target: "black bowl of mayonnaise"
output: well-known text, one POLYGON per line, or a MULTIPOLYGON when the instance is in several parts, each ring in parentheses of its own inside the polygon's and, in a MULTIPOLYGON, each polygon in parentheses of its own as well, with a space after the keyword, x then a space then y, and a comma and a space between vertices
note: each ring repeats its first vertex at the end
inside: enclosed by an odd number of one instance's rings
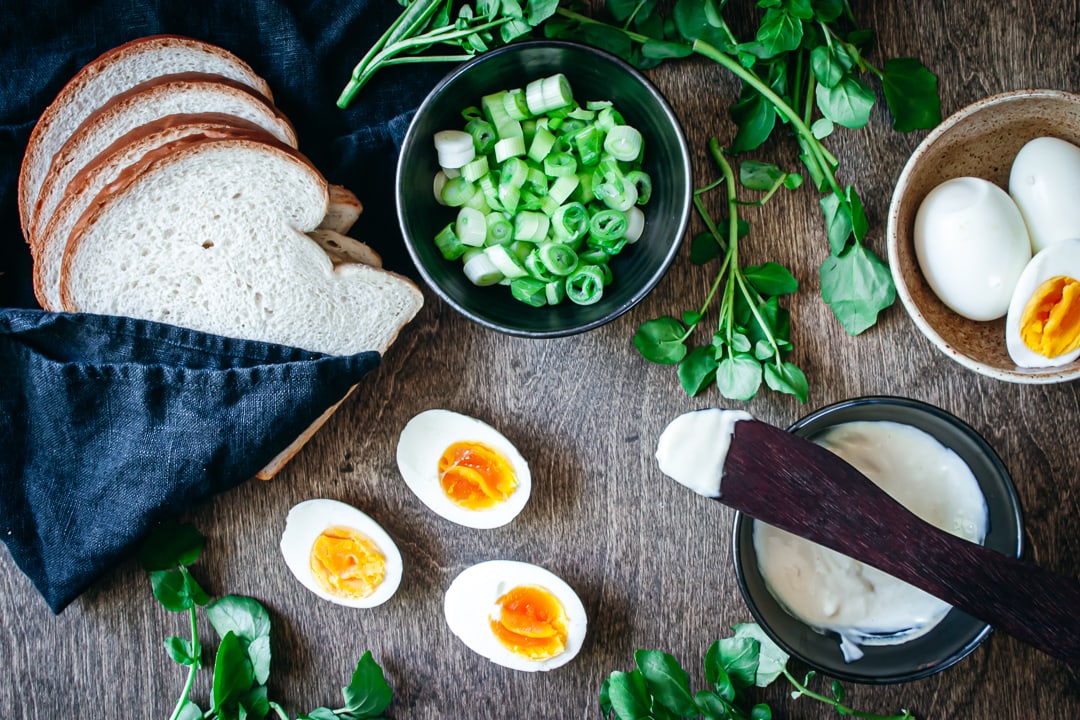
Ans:
MULTIPOLYGON (((738 513, 735 518, 733 545, 736 573, 744 599, 759 625, 781 648, 808 665, 838 679, 864 683, 896 683, 919 679, 946 669, 971 653, 990 635, 990 626, 883 572, 738 513)), ((1015 558, 1021 556, 1023 539, 1021 512, 1014 485, 1004 464, 985 440, 967 424, 941 409, 915 400, 893 397, 864 397, 827 406, 796 422, 788 430, 829 448, 921 518, 953 534, 1015 558)))

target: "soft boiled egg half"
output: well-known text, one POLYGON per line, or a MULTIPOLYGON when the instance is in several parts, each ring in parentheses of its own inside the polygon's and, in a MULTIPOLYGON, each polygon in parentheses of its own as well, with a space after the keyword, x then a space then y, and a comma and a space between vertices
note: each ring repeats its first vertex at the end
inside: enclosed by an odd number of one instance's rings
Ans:
POLYGON ((289 569, 304 586, 321 598, 342 605, 360 608, 370 608, 384 603, 397 591, 402 575, 402 560, 398 548, 385 530, 366 514, 347 504, 329 499, 313 499, 298 504, 290 510, 280 544, 282 554, 289 569))
POLYGON ((574 590, 558 576, 541 567, 523 562, 496 560, 480 563, 468 568, 458 575, 445 592, 444 611, 448 626, 470 649, 500 665, 522 671, 546 671, 565 665, 577 655, 583 644, 587 626, 586 610, 574 590))
POLYGON ((397 448, 397 463, 402 476, 408 486, 426 506, 444 518, 467 527, 489 529, 507 524, 522 511, 531 494, 531 477, 528 464, 510 441, 489 425, 466 415, 442 409, 432 409, 415 416, 401 432, 397 448))
POLYGON ((1020 367, 1053 367, 1071 362, 1080 356, 1080 239, 1068 239, 1058 241, 1036 254, 1024 270, 1016 286, 1006 320, 1006 344, 1011 358, 1020 367))

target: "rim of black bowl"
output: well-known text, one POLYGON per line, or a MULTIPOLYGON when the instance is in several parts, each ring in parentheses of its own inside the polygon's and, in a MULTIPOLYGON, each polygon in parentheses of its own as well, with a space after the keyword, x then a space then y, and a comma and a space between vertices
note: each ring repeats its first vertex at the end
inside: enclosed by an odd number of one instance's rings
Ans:
POLYGON ((617 66, 640 82, 662 109, 665 116, 670 122, 676 134, 683 167, 686 192, 678 224, 677 236, 658 268, 630 298, 607 314, 586 323, 565 328, 546 330, 532 330, 499 324, 473 312, 459 303, 443 290, 427 270, 412 244, 407 240, 408 231, 403 213, 402 180, 404 151, 399 154, 395 177, 395 200, 399 227, 408 252, 417 270, 431 289, 445 302, 475 323, 493 330, 514 336, 538 339, 564 337, 588 331, 606 324, 622 316, 639 303, 653 290, 669 269, 677 254, 689 223, 693 187, 692 166, 688 145, 681 124, 667 100, 651 81, 635 68, 613 54, 582 43, 558 40, 532 40, 512 43, 484 53, 455 67, 429 92, 414 114, 402 144, 403 149, 413 142, 417 127, 415 120, 431 105, 444 88, 472 68, 505 54, 532 48, 567 48, 595 55, 617 66))
MULTIPOLYGON (((915 667, 909 672, 886 675, 875 675, 823 666, 820 662, 793 647, 784 637, 775 631, 758 607, 748 585, 740 550, 740 538, 744 523, 748 525, 754 519, 737 511, 734 519, 732 535, 732 550, 737 581, 745 604, 760 627, 777 645, 791 656, 812 668, 839 680, 874 685, 894 684, 918 680, 938 673, 951 667, 971 654, 989 637, 994 629, 984 622, 980 631, 960 648, 939 662, 924 667, 915 667)), ((883 405, 913 409, 941 419, 956 428, 973 442, 1004 481, 1003 488, 1016 535, 1015 557, 1020 558, 1024 551, 1023 517, 1018 495, 1010 474, 997 453, 981 435, 968 424, 954 415, 934 405, 909 398, 894 396, 867 396, 837 402, 821 408, 799 419, 787 429, 795 434, 812 423, 816 423, 853 407, 883 405)), ((902 648, 906 643, 899 644, 889 647, 902 648)), ((960 612, 950 608, 949 613, 960 612)))

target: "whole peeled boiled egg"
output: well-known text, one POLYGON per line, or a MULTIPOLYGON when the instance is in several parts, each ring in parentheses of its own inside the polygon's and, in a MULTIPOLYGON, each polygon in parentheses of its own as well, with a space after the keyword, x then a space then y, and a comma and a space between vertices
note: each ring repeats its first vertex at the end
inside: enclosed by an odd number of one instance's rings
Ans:
POLYGON ((467 527, 489 529, 507 524, 522 511, 531 494, 531 475, 527 463, 511 442, 489 425, 466 415, 442 409, 432 409, 415 416, 401 432, 397 448, 397 463, 402 476, 408 486, 426 506, 444 518, 467 527))
POLYGON ((581 649, 587 629, 587 620, 584 607, 574 590, 558 576, 541 567, 523 562, 497 560, 480 563, 466 569, 457 576, 445 592, 444 611, 448 626, 470 649, 500 665, 521 671, 547 671, 569 663, 581 649))
POLYGON ((1068 239, 1057 242, 1036 254, 1024 270, 1016 286, 1006 320, 1006 344, 1010 356, 1019 367, 1053 367, 1071 362, 1080 356, 1080 239, 1068 239))
POLYGON ((289 511, 279 546, 287 566, 296 578, 313 593, 326 600, 351 607, 368 608, 383 604, 397 591, 402 575, 402 560, 399 550, 389 535, 369 516, 348 504, 328 499, 313 499, 298 504, 289 511))
POLYGON ((921 203, 915 219, 914 244, 919 266, 929 286, 944 304, 964 317, 978 321, 992 320, 1006 315, 1015 285, 1031 255, 1030 242, 1022 216, 1010 196, 996 185, 980 178, 962 177, 946 181, 932 190, 921 203))
POLYGON ((1030 141, 1019 151, 1012 164, 1009 181, 1009 191, 1025 221, 1030 235, 1033 252, 1038 252, 1062 240, 1080 237, 1080 148, 1061 139, 1050 137, 1040 137, 1030 141))

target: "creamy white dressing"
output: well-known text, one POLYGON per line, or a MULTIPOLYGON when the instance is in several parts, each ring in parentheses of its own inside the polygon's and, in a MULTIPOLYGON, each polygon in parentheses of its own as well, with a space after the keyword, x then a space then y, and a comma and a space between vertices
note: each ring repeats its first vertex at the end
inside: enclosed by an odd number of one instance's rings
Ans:
MULTIPOLYGON (((839 633, 845 660, 851 662, 863 656, 858 646, 899 644, 920 637, 934 628, 951 608, 948 604, 906 583, 862 563, 756 520, 753 525, 753 539, 760 572, 774 598, 794 616, 817 630, 839 633)), ((920 429, 893 422, 851 422, 833 427, 813 440, 851 464, 920 518, 956 536, 979 543, 984 541, 988 523, 986 501, 971 470, 957 454, 920 429)))
POLYGON ((657 462, 662 472, 700 495, 711 498, 719 498, 724 465, 736 422, 740 420, 753 420, 752 416, 745 412, 719 409, 707 409, 683 414, 672 420, 659 437, 656 455, 657 462))

